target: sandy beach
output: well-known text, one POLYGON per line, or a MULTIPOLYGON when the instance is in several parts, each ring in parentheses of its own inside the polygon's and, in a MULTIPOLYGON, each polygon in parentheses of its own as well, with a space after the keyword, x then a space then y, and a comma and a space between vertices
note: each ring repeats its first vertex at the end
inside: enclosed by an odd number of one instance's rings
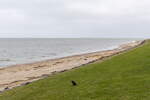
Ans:
POLYGON ((24 85, 29 83, 43 78, 56 73, 62 72, 78 67, 82 66, 82 65, 94 62, 98 60, 102 60, 105 58, 118 54, 136 47, 144 43, 144 41, 135 41, 130 43, 124 44, 115 49, 111 50, 97 52, 85 54, 78 55, 72 56, 56 59, 52 59, 44 61, 28 64, 24 64, 11 66, 3 68, 0 69, 0 91, 2 91, 13 88, 15 87, 24 85))

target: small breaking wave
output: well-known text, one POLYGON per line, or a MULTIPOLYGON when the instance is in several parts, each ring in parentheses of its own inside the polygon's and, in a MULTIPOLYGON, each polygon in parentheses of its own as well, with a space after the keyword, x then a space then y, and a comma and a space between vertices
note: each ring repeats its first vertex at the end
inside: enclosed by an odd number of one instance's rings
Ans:
POLYGON ((0 59, 0 62, 7 62, 11 61, 11 59, 0 59))

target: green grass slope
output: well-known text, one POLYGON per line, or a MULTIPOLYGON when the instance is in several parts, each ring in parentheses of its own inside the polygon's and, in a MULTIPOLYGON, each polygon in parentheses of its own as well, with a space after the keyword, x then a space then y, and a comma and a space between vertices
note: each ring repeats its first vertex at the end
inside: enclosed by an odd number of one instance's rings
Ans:
POLYGON ((16 88, 5 92, 1 94, 0 95, 0 100, 150 100, 150 41, 147 41, 145 44, 135 49, 125 53, 112 57, 112 58, 102 62, 98 62, 91 64, 66 72, 57 74, 47 78, 32 83, 26 86, 16 88), (72 86, 71 82, 69 81, 74 80, 79 84, 76 86, 72 86))

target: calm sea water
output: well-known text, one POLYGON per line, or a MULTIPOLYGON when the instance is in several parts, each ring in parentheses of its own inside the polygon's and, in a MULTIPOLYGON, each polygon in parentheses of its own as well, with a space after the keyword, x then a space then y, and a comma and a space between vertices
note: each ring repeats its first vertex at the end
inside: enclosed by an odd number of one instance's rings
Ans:
POLYGON ((116 48, 118 45, 135 40, 136 39, 0 39, 0 67, 4 67, 6 66, 18 64, 36 62, 34 61, 39 61, 43 60, 56 58, 68 56, 79 54, 92 52, 99 51, 116 48))

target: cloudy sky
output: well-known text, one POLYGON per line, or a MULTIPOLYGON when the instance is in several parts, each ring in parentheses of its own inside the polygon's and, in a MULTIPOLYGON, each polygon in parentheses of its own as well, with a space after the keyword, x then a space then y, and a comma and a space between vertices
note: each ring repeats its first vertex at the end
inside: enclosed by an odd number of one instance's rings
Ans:
POLYGON ((146 38, 150 37, 150 0, 0 0, 0 37, 146 37, 146 38))

